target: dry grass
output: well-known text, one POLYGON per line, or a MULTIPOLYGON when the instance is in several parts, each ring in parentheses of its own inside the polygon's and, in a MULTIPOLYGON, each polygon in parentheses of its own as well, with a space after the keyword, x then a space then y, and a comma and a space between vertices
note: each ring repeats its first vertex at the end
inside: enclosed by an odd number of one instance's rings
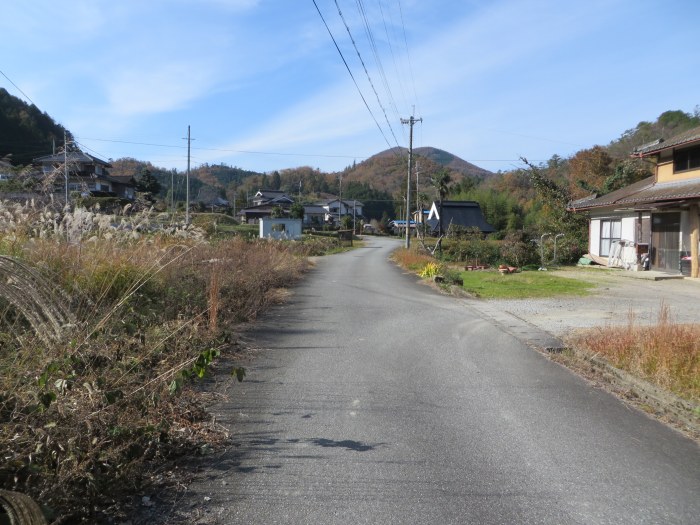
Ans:
POLYGON ((627 325, 623 327, 610 327, 588 330, 572 337, 571 344, 589 353, 600 356, 616 367, 625 370, 681 397, 696 403, 700 402, 700 324, 677 324, 671 319, 668 305, 662 305, 657 323, 651 326, 641 326, 636 324, 632 314, 627 325))
MULTIPOLYGON (((103 522, 107 508, 112 516, 119 514, 118 505, 124 495, 140 489, 148 478, 148 473, 173 456, 199 451, 202 445, 224 438, 221 430, 209 420, 188 379, 203 375, 212 359, 235 343, 235 325, 252 319, 281 296, 278 290, 297 280, 307 265, 290 244, 235 238, 213 244, 206 243, 198 230, 186 228, 150 231, 148 216, 106 218, 89 212, 59 213, 0 202, 0 254, 31 268, 52 284, 51 293, 39 295, 32 305, 41 311, 52 302, 68 307, 75 321, 60 328, 57 338, 40 337, 15 303, 17 296, 0 296, 0 455, 0 487, 27 493, 53 510, 56 522, 103 522)), ((19 291, 25 283, 18 281, 11 284, 19 291)))
POLYGON ((415 272, 419 272, 430 263, 435 263, 435 258, 428 254, 417 248, 405 249, 407 248, 401 248, 393 252, 392 257, 393 260, 402 267, 415 272))

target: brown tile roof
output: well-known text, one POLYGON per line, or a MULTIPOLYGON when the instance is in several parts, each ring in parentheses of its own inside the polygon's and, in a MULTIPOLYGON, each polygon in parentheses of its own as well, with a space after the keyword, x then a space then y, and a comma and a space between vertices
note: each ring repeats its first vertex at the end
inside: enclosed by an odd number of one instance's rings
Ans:
POLYGON ((632 156, 639 157, 643 157, 651 155, 667 149, 683 145, 700 140, 700 127, 696 127, 674 136, 666 140, 661 139, 650 144, 639 146, 633 151, 632 156))
POLYGON ((571 202, 567 208, 571 211, 580 211, 613 206, 622 207, 646 207, 653 205, 675 202, 690 199, 700 199, 700 183, 699 179, 667 183, 654 183, 654 178, 650 177, 629 186, 595 199, 581 199, 571 202))

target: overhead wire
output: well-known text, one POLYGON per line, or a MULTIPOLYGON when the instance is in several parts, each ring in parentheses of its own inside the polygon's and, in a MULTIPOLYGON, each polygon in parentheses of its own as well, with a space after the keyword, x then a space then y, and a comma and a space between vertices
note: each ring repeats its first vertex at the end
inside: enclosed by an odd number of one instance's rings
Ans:
MULTIPOLYGON (((292 156, 322 158, 346 158, 350 159, 367 158, 362 156, 352 155, 326 154, 316 154, 289 152, 258 151, 254 150, 241 150, 222 148, 216 148, 198 147, 192 146, 190 150, 236 153, 261 155, 280 156, 292 156)), ((82 140, 89 140, 145 146, 178 149, 187 149, 186 145, 171 145, 121 140, 81 137, 82 140)))
POLYGON ((382 136, 389 147, 392 148, 384 132, 371 109, 364 96, 342 52, 326 21, 315 0, 312 1, 330 36, 343 62, 355 85, 357 90, 367 109, 374 121, 382 136))
POLYGON ((31 98, 16 84, 1 70, 0 69, 0 74, 6 78, 21 94, 35 106, 37 106, 31 98))
POLYGON ((396 120, 400 121, 400 116, 394 98, 381 58, 375 38, 366 11, 363 0, 356 0, 356 4, 361 17, 363 21, 366 36, 371 48, 376 66, 385 91, 388 97, 390 107, 393 109, 396 120))
POLYGON ((414 100, 418 100, 415 84, 415 78, 413 73, 412 62, 410 56, 406 31, 401 0, 397 0, 399 8, 400 17, 402 29, 405 50, 408 64, 409 68, 409 74, 413 91, 414 100))
POLYGON ((385 119, 397 146, 400 147, 392 126, 387 116, 385 108, 381 101, 361 54, 344 16, 341 10, 337 0, 333 0, 336 6, 340 17, 344 24, 347 32, 368 79, 368 81, 377 99, 377 101, 384 115, 385 119))
MULTIPOLYGON (((409 107, 406 94, 405 86, 403 80, 403 76, 400 71, 394 50, 394 48, 387 24, 387 22, 383 7, 382 0, 378 0, 379 8, 387 44, 396 75, 396 82, 399 86, 405 107, 409 107)), ((391 18, 391 10, 388 10, 388 14, 390 18, 390 24, 393 29, 393 18, 391 18)), ((403 126, 402 131, 405 141, 405 134, 403 126)))

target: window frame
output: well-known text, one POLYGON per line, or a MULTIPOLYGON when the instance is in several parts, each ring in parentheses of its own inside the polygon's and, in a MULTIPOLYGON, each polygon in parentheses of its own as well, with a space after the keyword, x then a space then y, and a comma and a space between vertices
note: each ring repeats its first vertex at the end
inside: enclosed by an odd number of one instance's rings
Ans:
POLYGON ((682 173, 687 171, 700 169, 700 145, 674 150, 673 155, 673 169, 674 173, 682 173))
POLYGON ((600 226, 599 249, 599 256, 604 257, 609 257, 611 251, 612 245, 616 242, 621 240, 622 225, 622 221, 620 218, 614 219, 600 219, 600 226), (606 224, 609 235, 605 236, 606 224), (615 230, 615 225, 617 225, 617 233, 615 230), (616 232, 618 236, 613 236, 616 232))

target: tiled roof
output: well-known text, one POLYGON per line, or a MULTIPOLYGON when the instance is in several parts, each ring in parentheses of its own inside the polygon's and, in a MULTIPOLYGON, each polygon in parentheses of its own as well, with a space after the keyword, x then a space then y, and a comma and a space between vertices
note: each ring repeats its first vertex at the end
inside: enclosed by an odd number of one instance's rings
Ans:
MULTIPOLYGON (((108 162, 80 151, 76 151, 72 152, 68 152, 65 156, 69 162, 79 162, 100 164, 108 167, 112 167, 108 162)), ((46 155, 33 159, 36 163, 47 162, 64 162, 64 153, 58 153, 56 154, 46 155)))
POLYGON ((310 214, 325 214, 326 212, 325 208, 315 205, 305 205, 304 208, 305 213, 310 214))
POLYGON ((635 156, 642 157, 654 154, 667 149, 683 145, 700 140, 700 126, 674 136, 667 140, 661 139, 650 144, 640 146, 633 151, 632 155, 635 156))
POLYGON ((650 177, 626 187, 595 199, 581 199, 570 203, 568 209, 572 211, 579 211, 597 208, 616 206, 621 207, 650 205, 690 199, 700 199, 700 180, 694 179, 685 181, 661 183, 654 183, 654 178, 650 177))

